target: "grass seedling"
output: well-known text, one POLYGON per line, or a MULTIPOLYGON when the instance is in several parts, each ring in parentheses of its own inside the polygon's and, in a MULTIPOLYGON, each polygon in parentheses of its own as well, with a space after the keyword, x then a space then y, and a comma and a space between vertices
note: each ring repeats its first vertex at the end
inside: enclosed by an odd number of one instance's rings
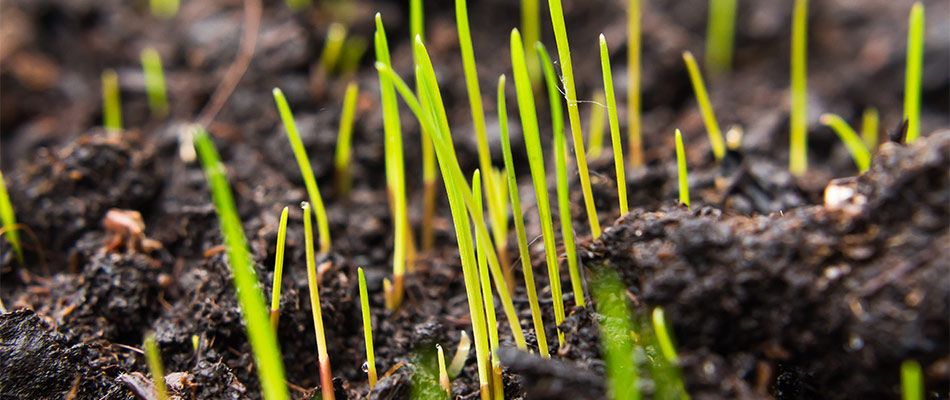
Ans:
POLYGON ((104 125, 107 131, 111 134, 119 134, 122 130, 121 104, 120 100, 118 76, 113 69, 106 69, 102 74, 101 78, 103 102, 103 115, 104 125))
POLYGON ((327 347, 320 303, 320 298, 316 272, 310 205, 308 202, 303 202, 302 205, 304 217, 304 222, 307 270, 308 282, 316 340, 318 349, 318 358, 320 374, 321 388, 324 399, 331 400, 335 399, 332 380, 332 375, 330 363, 327 352, 327 347))
POLYGON ((820 118, 821 123, 832 128, 848 149, 860 173, 864 173, 870 167, 871 155, 867 147, 863 141, 844 119, 837 115, 833 114, 823 114, 820 118))
POLYGON ((923 4, 919 1, 914 3, 910 13, 909 22, 906 62, 905 81, 904 118, 907 122, 906 143, 911 144, 919 137, 920 131, 921 85, 922 79, 925 17, 923 4))
POLYGON ((588 129, 589 133, 587 152, 588 150, 588 156, 592 159, 598 159, 601 155, 603 151, 603 135, 605 128, 607 116, 605 96, 603 92, 597 92, 591 105, 590 121, 588 129))
POLYGON ((652 313, 652 320, 655 334, 662 354, 667 361, 675 364, 677 361, 677 354, 666 324, 665 315, 662 308, 656 307, 652 313))
POLYGON ((463 368, 471 350, 472 342, 466 331, 462 330, 460 333, 460 337, 459 344, 447 371, 449 376, 453 378, 459 374, 463 368))
POLYGON ((284 376, 284 370, 276 335, 269 323, 264 299, 258 287, 259 282, 248 251, 246 241, 234 201, 233 196, 217 152, 209 136, 202 127, 196 126, 193 135, 196 152, 203 166, 212 195, 226 246, 234 284, 248 337, 254 356, 264 400, 288 400, 289 396, 284 376))
MULTIPOLYGON (((512 29, 510 47, 512 64, 523 134, 534 188, 541 226, 552 296, 556 324, 560 325, 564 318, 564 310, 553 225, 548 196, 543 157, 538 130, 537 117, 532 89, 525 61, 524 49, 518 29, 512 29)), ((536 45, 542 65, 546 72, 551 68, 546 52, 538 41, 536 45)), ((557 122, 560 107, 552 107, 552 120, 557 122)), ((559 344, 563 342, 563 333, 558 329, 559 344)))
POLYGON ((369 386, 371 390, 375 385, 377 381, 377 373, 376 371, 372 333, 371 315, 369 309, 369 299, 363 270, 360 266, 358 269, 359 288, 364 334, 364 339, 367 359, 366 364, 366 371, 368 376, 369 386))
POLYGON ((608 50, 604 34, 600 34, 600 49, 602 70, 607 107, 609 115, 612 145, 614 156, 615 171, 618 188, 619 206, 621 215, 626 214, 629 210, 628 206, 626 188, 625 167, 619 130, 619 122, 617 110, 608 50))
POLYGON ((445 392, 447 397, 450 398, 451 396, 451 385, 449 377, 447 372, 443 349, 441 345, 437 344, 436 346, 437 350, 438 363, 439 367, 439 379, 440 385, 445 392))
POLYGON ((789 169, 792 174, 801 176, 807 169, 807 66, 806 62, 807 54, 807 18, 808 0, 796 0, 794 7, 792 33, 791 73, 790 157, 789 169))
MULTIPOLYGON (((383 108, 385 165, 388 191, 394 223, 393 278, 393 284, 385 291, 386 307, 391 311, 399 308, 403 298, 403 282, 407 264, 407 258, 409 243, 408 237, 409 229, 405 188, 404 165, 402 138, 397 100, 391 81, 385 74, 379 74, 381 102, 383 108)), ((385 31, 380 14, 376 14, 375 48, 377 60, 387 66, 391 67, 389 50, 385 31)))
POLYGON ((680 130, 676 128, 675 135, 677 164, 678 170, 679 192, 679 198, 680 202, 689 208, 690 206, 688 180, 685 153, 680 130))
POLYGON ((869 108, 865 109, 862 118, 862 126, 861 135, 864 142, 868 149, 872 151, 878 147, 879 140, 878 138, 879 116, 877 109, 870 106, 869 108))
MULTIPOLYGON (((491 180, 491 156, 487 139, 483 107, 469 26, 466 0, 455 0, 456 18, 461 53, 466 84, 472 117, 477 140, 479 163, 480 170, 485 172, 483 186, 489 199, 497 198, 496 187, 491 180)), ((504 208, 497 208, 497 202, 488 201, 488 213, 498 257, 502 264, 502 270, 507 285, 512 289, 514 280, 508 258, 507 243, 507 215, 504 208)))
MULTIPOLYGON (((499 346, 498 332, 495 309, 491 287, 491 280, 487 263, 487 255, 488 249, 482 238, 476 237, 477 260, 482 297, 485 311, 489 342, 492 371, 492 393, 496 399, 504 399, 501 377, 501 365, 497 353, 499 346)), ((472 188, 476 206, 473 210, 473 219, 483 219, 482 210, 482 195, 480 185, 480 172, 476 168, 472 180, 472 188)))
POLYGON ((609 385, 609 398, 617 400, 640 399, 640 393, 637 385, 638 375, 637 366, 633 359, 634 348, 630 333, 634 332, 630 310, 626 302, 625 289, 621 280, 615 271, 606 267, 600 267, 591 281, 591 292, 597 306, 597 312, 604 317, 603 322, 598 324, 609 385))
POLYGON ((151 14, 157 17, 166 19, 174 17, 178 12, 180 5, 180 0, 149 0, 151 14))
POLYGON ((324 46, 319 59, 322 67, 327 74, 331 74, 335 69, 338 64, 347 35, 347 29, 342 23, 330 23, 325 39, 324 46))
POLYGON ((729 71, 731 67, 733 53, 736 6, 737 0, 710 0, 709 5, 705 53, 706 68, 714 77, 723 75, 729 71))
POLYGON ((640 0, 629 0, 628 7, 628 24, 627 28, 628 40, 628 90, 627 94, 628 102, 628 142, 631 165, 637 167, 643 165, 641 130, 641 63, 641 9, 640 0))
MULTIPOLYGON (((434 152, 432 143, 429 137, 430 133, 424 127, 420 127, 422 151, 423 197, 423 208, 421 225, 421 243, 423 251, 430 252, 434 246, 434 239, 433 220, 435 215, 436 201, 437 178, 434 152)), ((424 22, 424 12, 422 0, 410 0, 410 28, 411 40, 419 39, 425 41, 424 22)), ((417 80, 416 85, 417 96, 421 97, 421 86, 417 80)), ((413 46, 413 52, 415 60, 415 46, 413 46)))
POLYGON ((714 155, 717 161, 722 159, 725 155, 726 149, 724 140, 716 119, 700 72, 694 57, 688 50, 683 53, 683 58, 687 66, 694 91, 698 102, 714 155))
POLYGON ((572 63, 562 8, 561 0, 548 0, 553 28, 555 35, 563 79, 566 100, 573 139, 575 157, 586 209, 590 225, 592 237, 596 239, 600 236, 601 230, 592 194, 581 125, 578 109, 577 93, 575 87, 572 63))
POLYGON ((23 264, 23 254, 16 223, 15 213, 6 188, 6 184, 1 170, 0 172, 0 220, 4 228, 4 233, 8 242, 10 243, 14 251, 16 257, 19 262, 23 264))
POLYGON ((367 41, 364 37, 352 35, 346 38, 337 66, 337 71, 344 76, 351 76, 357 70, 362 59, 368 47, 367 41))
POLYGON ((285 97, 279 88, 273 88, 273 95, 286 131, 287 136, 303 178, 308 196, 316 214, 320 241, 320 253, 328 253, 331 246, 331 241, 326 210, 305 148, 299 136, 293 116, 285 97))
MULTIPOLYGON (((541 32, 540 23, 540 6, 538 0, 521 0, 521 29, 524 33, 524 42, 530 45, 541 40, 540 36, 541 32)), ((529 75, 532 80, 532 87, 538 88, 540 84, 541 73, 539 60, 537 55, 529 50, 531 49, 526 49, 526 59, 529 75)))
POLYGON ((156 342, 154 333, 150 332, 146 334, 144 342, 144 351, 150 374, 152 375, 152 381, 157 400, 165 400, 168 398, 167 393, 167 387, 165 383, 165 377, 159 348, 156 342))
POLYGON ((545 331, 537 295, 525 230, 523 213, 520 201, 509 137, 507 112, 505 98, 505 75, 499 76, 497 106, 499 117, 499 122, 502 146, 508 189, 518 243, 519 251, 528 299, 531 310, 533 323, 541 357, 546 359, 550 358, 545 331))
POLYGON ((335 178, 336 190, 339 196, 344 197, 348 196, 352 186, 352 179, 350 166, 352 158, 351 152, 353 127, 356 108, 356 104, 358 97, 358 86, 356 82, 350 82, 347 87, 344 98, 343 107, 340 119, 340 124, 335 155, 335 170, 336 174, 335 178))
POLYGON ((906 360, 901 365, 901 382, 902 400, 924 400, 924 385, 920 363, 914 360, 906 360))
POLYGON ((160 56, 154 48, 148 47, 141 52, 141 59, 149 105, 152 115, 161 118, 168 116, 169 108, 167 98, 165 81, 160 56))
POLYGON ((273 280, 271 305, 270 314, 270 322, 275 332, 277 332, 279 320, 279 306, 285 247, 287 222, 289 209, 288 207, 284 207, 281 214, 277 238, 275 261, 275 267, 273 280))
MULTIPOLYGON (((457 185, 461 199, 469 212, 476 208, 473 194, 458 164, 444 106, 430 59, 423 43, 418 37, 415 43, 417 59, 417 80, 422 80, 424 84, 425 103, 429 105, 429 118, 425 118, 423 111, 415 97, 402 80, 389 69, 387 74, 392 76, 397 88, 421 122, 432 132, 436 125, 436 115, 440 130, 437 135, 432 136, 441 169, 444 161, 446 170, 443 174, 443 181, 446 181, 445 172, 451 174, 457 185)), ((497 254, 493 251, 487 251, 489 266, 493 280, 513 335, 517 347, 521 350, 527 350, 521 325, 515 309, 499 263, 497 254)), ((484 219, 474 219, 476 235, 487 243, 489 249, 494 249, 484 219)))
MULTIPOLYGON (((557 186, 557 195, 562 237, 568 263, 571 282, 576 304, 581 307, 585 306, 584 293, 578 266, 574 233, 569 197, 569 189, 567 177, 567 150, 563 122, 561 118, 561 99, 557 94, 553 74, 546 74, 546 78, 549 94, 550 105, 552 111, 553 121, 552 125, 554 132, 553 150, 554 154, 557 186)), ((545 65, 546 70, 550 69, 545 65)))

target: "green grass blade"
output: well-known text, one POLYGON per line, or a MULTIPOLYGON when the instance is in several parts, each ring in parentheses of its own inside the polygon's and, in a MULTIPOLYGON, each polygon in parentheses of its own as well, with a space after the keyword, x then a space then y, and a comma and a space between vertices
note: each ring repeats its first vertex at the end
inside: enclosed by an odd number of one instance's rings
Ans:
MULTIPOLYGON (((540 15, 540 7, 539 0, 521 0, 521 30, 524 36, 524 43, 531 45, 541 40, 540 15)), ((530 49, 526 49, 526 59, 529 75, 532 80, 532 86, 537 88, 540 84, 541 72, 538 56, 534 53, 530 52, 530 49)))
POLYGON ((807 28, 808 0, 796 0, 794 8, 792 32, 791 77, 790 154, 790 160, 789 169, 792 174, 801 176, 807 169, 807 36, 807 28))
POLYGON ((571 210, 570 211, 569 189, 567 177, 567 150, 564 129, 554 131, 553 149, 555 161, 558 206, 563 244, 565 249, 568 264, 571 283, 576 305, 584 308, 586 304, 583 288, 582 279, 579 272, 571 210))
POLYGON ((619 121, 615 97, 608 50, 605 37, 602 33, 600 36, 600 47, 601 61, 606 103, 609 114, 610 127, 616 177, 618 188, 619 206, 621 215, 625 214, 629 211, 626 188, 625 167, 619 128, 619 121))
POLYGON ((103 103, 103 116, 105 129, 114 135, 122 131, 122 123, 121 106, 118 77, 115 71, 111 69, 106 69, 101 76, 103 103))
POLYGON ((643 165, 641 129, 641 7, 641 0, 629 0, 628 7, 628 22, 627 26, 628 44, 628 90, 627 95, 628 105, 628 143, 631 166, 638 167, 643 165))
POLYGON ((862 118, 862 127, 861 134, 865 144, 869 150, 873 150, 877 149, 879 141, 878 137, 879 123, 879 115, 877 109, 870 106, 869 108, 865 109, 862 118))
POLYGON ((284 377, 284 369, 275 332, 268 323, 267 311, 264 299, 258 287, 259 282, 248 252, 246 241, 228 181, 216 150, 209 136, 200 126, 196 126, 193 138, 197 154, 204 168, 206 177, 211 191, 226 246, 234 284, 248 337, 255 359, 255 364, 265 400, 289 400, 289 395, 284 377))
POLYGON ((4 236, 11 245, 14 251, 16 257, 19 262, 23 264, 23 254, 14 210, 7 191, 5 181, 3 177, 2 171, 0 171, 0 220, 5 230, 4 236))
MULTIPOLYGON (((497 354, 499 343, 496 315, 491 287, 491 280, 487 263, 487 252, 489 251, 483 240, 476 238, 476 251, 480 285, 482 292, 482 298, 485 310, 492 364, 494 368, 499 362, 497 354)), ((472 183, 473 194, 477 207, 472 210, 473 218, 478 219, 483 219, 482 206, 482 197, 480 172, 477 168, 473 174, 472 183)))
POLYGON ((621 280, 615 271, 606 267, 600 267, 591 280, 591 291, 597 307, 597 312, 604 317, 598 325, 600 334, 601 347, 605 363, 609 387, 609 398, 616 400, 633 400, 641 398, 637 384, 638 376, 637 366, 633 359, 634 349, 631 335, 634 331, 630 310, 626 302, 625 289, 621 280))
POLYGON ((574 82, 573 68, 562 8, 560 0, 548 0, 552 23, 555 35, 563 79, 568 112, 574 144, 574 153, 576 162, 592 236, 595 240, 601 233, 599 221, 592 194, 581 125, 578 109, 577 93, 574 82))
MULTIPOLYGON (((519 110, 521 118, 522 130, 528 157, 542 229, 542 233, 553 301, 556 325, 560 325, 565 317, 555 240, 542 151, 532 88, 525 60, 524 48, 518 29, 512 29, 510 49, 519 110)), ((545 58, 545 52, 539 51, 542 62, 542 67, 547 71, 550 64, 545 58)), ((560 107, 552 107, 552 123, 557 124, 557 111, 560 107)), ((563 332, 558 330, 559 343, 563 343, 563 332)), ((538 41, 535 48, 543 48, 538 41)), ((550 88, 550 79, 547 80, 550 88)), ((554 130, 558 130, 556 124, 554 130)))
POLYGON ((270 315, 270 321, 275 333, 278 329, 279 315, 279 307, 284 259, 286 236, 286 231, 289 207, 284 207, 281 213, 277 238, 275 261, 275 266, 272 289, 272 295, 270 315))
POLYGON ((335 154, 336 190, 339 196, 347 196, 352 188, 351 161, 351 156, 352 136, 357 99, 359 90, 356 82, 350 82, 347 87, 344 98, 343 107, 340 119, 340 124, 335 154))
POLYGON ((285 97, 279 88, 274 88, 272 92, 285 128, 288 139, 301 172, 310 201, 313 204, 317 219, 321 253, 329 252, 331 244, 328 221, 325 207, 308 157, 304 146, 299 136, 293 116, 285 97))
POLYGON ((333 72, 337 66, 347 34, 347 29, 343 24, 337 23, 331 23, 325 38, 324 46, 319 59, 324 71, 329 74, 333 72))
POLYGON ((597 159, 602 155, 603 149, 603 136, 607 122, 607 118, 606 101, 604 92, 597 92, 591 105, 590 120, 588 128, 589 133, 587 150, 588 156, 592 159, 597 159))
POLYGON ((657 340, 662 354, 667 361, 675 364, 677 361, 677 354, 665 320, 663 309, 658 307, 653 310, 652 316, 652 320, 657 340))
POLYGON ((920 135, 921 88, 924 50, 924 30, 925 20, 923 4, 919 1, 914 3, 910 14, 909 21, 905 79, 904 118, 907 122, 906 143, 913 143, 920 135))
POLYGON ((920 364, 914 360, 906 360, 901 365, 901 384, 902 400, 924 400, 924 383, 920 364))
POLYGON ((502 146, 509 196, 512 209, 524 279, 532 315, 533 324, 542 358, 550 358, 544 326, 536 290, 525 230, 523 213, 518 192, 518 186, 514 168, 509 136, 507 112, 505 101, 505 75, 500 75, 498 89, 498 105, 499 121, 502 146))
POLYGON ((168 398, 164 370, 162 363, 160 350, 156 342, 154 333, 150 332, 146 334, 143 347, 150 374, 152 375, 152 380, 157 400, 165 400, 168 398))
POLYGON ((370 390, 375 386, 377 380, 372 333, 372 328, 371 317, 369 309, 369 299, 363 269, 358 267, 359 290, 361 305, 362 317, 364 332, 364 341, 366 350, 367 364, 367 371, 370 390))
POLYGON ((688 180, 685 153, 680 130, 676 128, 675 135, 677 164, 678 168, 679 196, 680 202, 689 208, 690 204, 688 180))
POLYGON ((706 42, 706 67, 714 77, 727 73, 731 68, 733 52, 737 0, 709 0, 709 6, 706 42))
POLYGON ((328 356, 319 290, 319 286, 317 278, 313 240, 310 205, 307 201, 302 202, 305 237, 305 251, 309 294, 315 331, 315 338, 318 349, 318 359, 321 381, 321 389, 324 399, 334 400, 331 368, 328 356))
POLYGON ((169 108, 166 91, 166 86, 160 56, 154 48, 148 47, 141 52, 141 61, 143 68, 146 90, 152 115, 161 118, 168 116, 169 108))
POLYGON ((870 167, 871 155, 863 141, 844 119, 837 115, 831 114, 823 114, 820 118, 821 123, 832 128, 848 149, 860 173, 864 173, 870 167))
POLYGON ((717 161, 722 159, 725 155, 726 149, 724 140, 716 119, 700 72, 694 57, 689 51, 683 52, 683 58, 687 66, 692 84, 701 112, 707 131, 713 152, 717 161))

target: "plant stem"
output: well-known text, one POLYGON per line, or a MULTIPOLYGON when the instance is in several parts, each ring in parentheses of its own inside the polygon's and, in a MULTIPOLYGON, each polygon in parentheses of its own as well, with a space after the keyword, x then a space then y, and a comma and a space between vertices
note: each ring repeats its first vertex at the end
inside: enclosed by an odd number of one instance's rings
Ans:
POLYGON ((164 369, 162 363, 160 350, 156 342, 154 333, 150 332, 146 334, 144 342, 144 350, 149 370, 152 376, 153 387, 157 390, 155 392, 157 400, 164 400, 168 399, 167 388, 165 381, 164 369))
POLYGON ((0 172, 0 219, 5 230, 4 236, 11 245, 13 249, 18 262, 23 263, 23 254, 16 223, 15 213, 6 188, 6 184, 1 170, 0 172))
POLYGON ((699 69, 694 57, 688 50, 683 53, 683 58, 687 66, 692 84, 701 112, 714 155, 718 162, 725 156, 726 148, 723 137, 717 122, 699 69))
POLYGON ((684 146, 683 145, 681 133, 679 129, 676 129, 675 134, 677 164, 678 168, 679 194, 680 202, 689 208, 690 206, 689 192, 687 171, 684 146))
POLYGON ((865 108, 862 118, 862 127, 861 134, 865 144, 869 150, 873 151, 877 149, 879 141, 878 137, 879 117, 877 109, 873 107, 865 108))
POLYGON ((706 42, 706 67, 714 77, 720 76, 726 73, 731 69, 734 41, 734 32, 737 0, 710 0, 709 5, 706 42))
POLYGON ((102 83, 103 111, 104 126, 109 133, 114 135, 122 132, 122 123, 121 106, 118 77, 115 71, 111 69, 106 69, 102 74, 101 79, 102 83))
POLYGON ((281 213, 277 238, 274 275, 272 289, 272 296, 270 316, 270 320, 273 330, 277 332, 279 320, 279 308, 284 259, 286 235, 286 231, 289 207, 284 207, 281 213))
POLYGON ((310 204, 304 201, 301 208, 303 208, 306 251, 306 258, 308 282, 316 340, 318 349, 318 358, 321 382, 321 390, 324 399, 331 400, 335 399, 332 380, 332 374, 328 357, 319 291, 316 273, 315 257, 314 250, 310 208, 310 204))
POLYGON ((925 17, 923 4, 919 1, 914 3, 910 13, 909 22, 905 80, 904 118, 907 122, 906 144, 912 143, 920 136, 921 85, 922 79, 925 17))
POLYGON ((628 24, 627 28, 628 42, 628 90, 627 94, 628 100, 628 143, 631 166, 636 167, 643 166, 641 128, 641 8, 641 0, 629 0, 628 7, 628 24))
POLYGON ((612 145, 614 158, 615 170, 618 191, 620 214, 623 215, 629 211, 626 188, 625 167, 619 129, 619 121, 616 103, 608 50, 605 37, 602 33, 600 36, 600 49, 602 70, 606 105, 609 115, 612 145))
POLYGON ((792 32, 791 81, 790 152, 790 165, 789 169, 792 174, 800 176, 807 170, 807 66, 806 62, 807 52, 807 0, 796 0, 794 8, 792 32))
POLYGON ((167 98, 165 82, 160 56, 154 48, 149 47, 143 50, 140 55, 148 98, 150 108, 152 115, 159 118, 163 118, 168 115, 169 109, 167 98))

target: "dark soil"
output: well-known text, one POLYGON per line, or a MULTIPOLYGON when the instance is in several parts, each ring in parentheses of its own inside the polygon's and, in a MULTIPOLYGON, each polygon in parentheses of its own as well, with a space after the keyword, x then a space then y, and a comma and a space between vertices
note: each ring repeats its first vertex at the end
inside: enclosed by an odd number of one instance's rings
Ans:
MULTIPOLYGON (((950 41, 947 2, 925 1, 928 14, 921 140, 910 146, 889 142, 878 149, 870 171, 855 178, 857 170, 837 136, 817 122, 821 112, 835 112, 856 125, 865 106, 881 110, 882 138, 901 124, 906 24, 910 1, 812 1, 809 22, 809 173, 797 178, 787 172, 790 1, 740 2, 733 73, 707 81, 720 126, 742 125, 744 140, 721 164, 713 159, 681 57, 683 49, 702 55, 706 1, 643 3, 643 125, 646 166, 627 170, 630 213, 618 211, 612 158, 591 159, 592 183, 604 234, 592 242, 575 171, 571 176, 572 215, 584 268, 611 267, 620 272, 638 319, 663 306, 675 334, 684 382, 692 398, 805 399, 897 398, 900 362, 913 357, 923 365, 930 398, 946 398, 950 381, 950 132, 950 41), (694 208, 678 207, 672 129, 683 129, 694 208), (852 195, 826 204, 828 182, 852 195)), ((22 233, 27 261, 17 262, 8 243, 0 240, 0 298, 8 311, 0 316, 0 399, 148 399, 153 389, 140 348, 145 332, 155 331, 172 393, 187 399, 260 398, 259 384, 236 299, 215 213, 201 167, 179 156, 181 127, 196 120, 236 54, 243 18, 242 2, 233 0, 185 1, 177 17, 164 21, 150 16, 145 1, 11 0, 0 3, 0 162, 18 219, 35 237, 22 233), (150 117, 138 57, 144 46, 155 46, 162 55, 173 111, 168 119, 150 117), (115 137, 101 130, 100 72, 114 67, 121 80, 125 132, 115 137), (103 221, 113 209, 140 212, 145 237, 133 237, 103 221)), ((383 171, 382 119, 372 52, 366 54, 353 74, 327 77, 315 72, 327 27, 336 14, 324 6, 295 14, 278 1, 265 2, 256 54, 247 73, 209 129, 226 165, 264 294, 270 296, 279 214, 291 205, 278 337, 293 397, 306 399, 318 392, 317 358, 305 269, 300 203, 307 196, 269 91, 279 85, 289 100, 328 208, 333 247, 328 270, 321 271, 321 303, 338 398, 404 399, 435 382, 433 350, 440 343, 450 358, 470 321, 450 216, 442 192, 435 222, 436 249, 421 257, 406 281, 406 305, 393 314, 383 307, 382 280, 391 274, 392 228, 383 171), (353 158, 354 190, 347 198, 333 191, 333 154, 344 87, 351 79, 360 85, 353 158), (365 360, 356 278, 357 266, 366 270, 380 383, 370 393, 361 366, 365 360)), ((553 361, 512 350, 502 352, 507 398, 600 399, 607 395, 597 327, 601 315, 574 306, 573 295, 566 291, 565 343, 558 345, 541 239, 530 246, 553 361)), ((591 99, 602 84, 595 38, 604 31, 610 45, 622 121, 625 125, 625 11, 620 2, 564 0, 580 98, 591 99)), ((476 151, 451 2, 426 3, 427 45, 437 69, 463 171, 476 168, 476 151)), ((495 166, 502 165, 493 89, 498 74, 509 73, 508 34, 520 21, 518 1, 471 1, 470 18, 495 166)), ((371 42, 375 11, 383 14, 396 70, 409 77, 411 53, 405 2, 351 1, 348 32, 371 42)), ((415 119, 403 108, 402 120, 412 221, 417 233, 421 218, 421 147, 415 119)), ((530 241, 541 233, 514 101, 509 100, 513 147, 530 241)), ((453 396, 477 398, 477 370, 472 355, 453 385, 453 396)), ((520 271, 514 301, 526 329, 531 320, 520 271)), ((551 149, 545 97, 537 97, 545 149, 551 149)), ((555 48, 546 7, 542 7, 542 36, 550 51, 555 48)), ((514 346, 507 323, 500 323, 501 343, 514 346)), ((585 127, 592 103, 580 104, 585 127)), ((528 345, 536 350, 535 332, 527 330, 528 345)), ((516 255, 516 238, 509 237, 509 254, 516 255)), ((565 266, 561 286, 569 288, 565 266)))

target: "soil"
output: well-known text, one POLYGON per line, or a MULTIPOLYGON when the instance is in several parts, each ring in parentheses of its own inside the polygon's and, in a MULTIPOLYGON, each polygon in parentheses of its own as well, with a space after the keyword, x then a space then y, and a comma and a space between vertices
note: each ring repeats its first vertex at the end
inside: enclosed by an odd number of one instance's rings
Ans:
MULTIPOLYGON (((619 211, 611 157, 591 160, 593 190, 604 234, 592 241, 575 170, 571 172, 571 210, 585 275, 605 266, 620 272, 637 321, 662 306, 674 333, 683 381, 692 398, 793 399, 897 398, 900 363, 909 357, 922 363, 929 398, 946 398, 950 380, 950 95, 948 3, 925 0, 928 17, 923 84, 922 139, 909 146, 900 140, 908 1, 812 1, 809 17, 809 172, 800 178, 788 173, 788 62, 791 3, 783 0, 740 3, 733 71, 706 81, 721 126, 741 125, 744 139, 721 163, 714 161, 681 57, 682 50, 702 55, 707 2, 643 3, 643 129, 646 166, 626 170, 630 212, 619 211), (898 138, 877 148, 871 169, 860 176, 838 136, 818 123, 820 113, 837 112, 854 125, 870 105, 881 111, 881 136, 898 138), (672 131, 683 129, 693 208, 678 205, 672 131)), ((179 131, 200 114, 237 53, 243 15, 242 1, 231 0, 184 1, 178 16, 167 21, 150 16, 145 2, 68 0, 11 0, 0 3, 0 165, 23 233, 26 260, 20 263, 5 240, 0 247, 0 298, 7 311, 0 316, 0 399, 150 399, 152 386, 140 348, 145 332, 155 331, 172 393, 184 399, 260 399, 260 388, 238 307, 215 213, 201 167, 180 155, 179 131), (149 114, 138 54, 147 45, 161 53, 171 101, 171 116, 159 119, 149 114), (99 74, 107 67, 119 72, 125 132, 116 136, 102 130, 99 74), (136 237, 104 221, 111 209, 140 214, 145 229, 136 237)), ((321 277, 321 302, 337 398, 406 399, 439 397, 432 350, 441 343, 450 358, 470 322, 451 220, 443 193, 439 194, 434 251, 420 254, 415 271, 406 277, 406 304, 395 313, 385 310, 381 282, 391 274, 392 229, 383 169, 382 121, 373 52, 363 55, 355 72, 328 76, 316 70, 326 31, 332 19, 348 18, 350 34, 371 41, 376 11, 383 13, 396 71, 409 77, 411 58, 406 3, 367 0, 293 13, 281 2, 265 2, 256 53, 245 76, 209 128, 226 166, 265 297, 270 298, 280 209, 291 205, 278 337, 293 397, 304 400, 319 393, 317 358, 306 278, 300 204, 307 197, 270 93, 280 86, 291 104, 328 209, 333 248, 321 277), (347 198, 333 191, 333 154, 343 93, 349 80, 360 84, 353 160, 354 190, 347 198), (358 266, 366 270, 380 383, 370 392, 361 366, 365 358, 356 279, 358 266)), ((506 399, 599 399, 607 396, 596 311, 574 307, 573 293, 564 293, 569 315, 560 327, 566 339, 558 345, 541 240, 530 245, 553 360, 503 348, 506 399)), ((625 11, 619 1, 564 1, 580 99, 591 99, 602 84, 595 38, 604 31, 610 47, 620 105, 626 90, 625 11)), ((427 45, 437 69, 463 171, 472 172, 478 163, 451 2, 426 3, 427 45)), ((518 2, 487 0, 470 2, 470 18, 494 164, 502 165, 493 89, 498 74, 511 73, 507 46, 510 29, 520 24, 518 2)), ((422 211, 421 144, 413 116, 404 107, 402 117, 411 219, 418 235, 422 211)), ((514 101, 509 100, 513 147, 529 240, 541 233, 514 101)), ((477 374, 472 354, 452 386, 453 397, 477 398, 477 374)), ((513 295, 523 327, 532 327, 525 289, 518 286, 513 295)), ((546 7, 542 7, 542 37, 550 51, 555 48, 546 7)), ((664 397, 647 373, 639 383, 648 398, 664 397)), ((546 102, 537 97, 542 132, 551 132, 546 102)), ((502 345, 514 347, 507 323, 499 324, 502 345)), ((640 360, 655 359, 656 348, 647 345, 640 360)), ((584 128, 593 103, 580 104, 584 128)), ((536 334, 527 329, 528 346, 537 352, 536 334)), ((509 254, 516 255, 516 239, 509 236, 509 254)), ((566 266, 562 266, 562 287, 569 288, 566 266)))

